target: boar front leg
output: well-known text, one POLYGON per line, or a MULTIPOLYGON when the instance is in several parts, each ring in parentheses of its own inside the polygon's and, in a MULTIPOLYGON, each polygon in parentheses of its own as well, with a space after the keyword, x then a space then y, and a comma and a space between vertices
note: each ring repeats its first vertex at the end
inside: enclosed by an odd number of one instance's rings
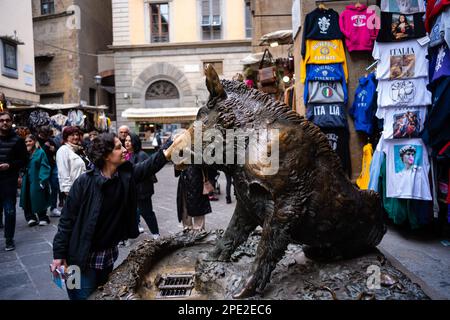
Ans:
POLYGON ((256 293, 262 293, 270 278, 270 276, 276 265, 283 256, 288 245, 291 241, 291 237, 290 234, 294 220, 288 213, 281 210, 279 210, 265 220, 261 239, 258 245, 256 257, 251 270, 249 274, 251 275, 246 282, 244 286, 239 293, 235 294, 232 298, 239 299, 252 296, 256 293))
POLYGON ((210 253, 207 259, 210 260, 229 261, 230 257, 237 247, 247 240, 249 234, 257 227, 257 223, 251 215, 251 213, 247 211, 238 199, 235 210, 223 238, 219 239, 214 251, 210 253))

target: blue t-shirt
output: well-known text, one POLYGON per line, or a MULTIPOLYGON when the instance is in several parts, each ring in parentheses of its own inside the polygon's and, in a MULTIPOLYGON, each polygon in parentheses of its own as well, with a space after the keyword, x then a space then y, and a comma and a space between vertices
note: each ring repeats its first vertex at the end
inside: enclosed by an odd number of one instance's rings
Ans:
POLYGON ((370 73, 367 77, 363 77, 359 78, 359 85, 355 92, 355 96, 354 101, 352 106, 349 110, 349 114, 351 115, 354 120, 355 130, 364 132, 371 136, 373 129, 373 120, 374 114, 376 110, 376 103, 377 99, 376 92, 376 86, 377 86, 374 73, 370 73))
MULTIPOLYGON (((347 88, 345 80, 345 76, 342 64, 340 62, 335 64, 306 64, 306 78, 305 82, 311 81, 315 81, 328 82, 337 81, 342 82, 342 84, 344 95, 344 103, 347 103, 348 96, 347 92, 347 88)), ((308 89, 308 85, 305 85, 304 94, 304 98, 305 106, 308 102, 308 96, 309 94, 308 89)))
POLYGON ((433 82, 444 76, 450 76, 450 51, 446 43, 445 43, 440 46, 432 49, 430 55, 430 59, 429 76, 430 82, 433 82))
POLYGON ((306 116, 308 120, 313 122, 313 123, 321 128, 347 128, 347 120, 345 112, 345 106, 341 103, 334 103, 332 104, 308 104, 306 110, 306 116))

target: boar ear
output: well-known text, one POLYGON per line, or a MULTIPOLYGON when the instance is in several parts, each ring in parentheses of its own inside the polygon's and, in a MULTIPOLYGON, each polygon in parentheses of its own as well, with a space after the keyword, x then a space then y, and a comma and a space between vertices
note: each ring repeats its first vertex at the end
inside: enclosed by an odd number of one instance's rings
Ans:
POLYGON ((207 64, 204 71, 205 72, 206 80, 206 85, 211 97, 224 97, 225 95, 225 91, 215 70, 211 64, 207 64))

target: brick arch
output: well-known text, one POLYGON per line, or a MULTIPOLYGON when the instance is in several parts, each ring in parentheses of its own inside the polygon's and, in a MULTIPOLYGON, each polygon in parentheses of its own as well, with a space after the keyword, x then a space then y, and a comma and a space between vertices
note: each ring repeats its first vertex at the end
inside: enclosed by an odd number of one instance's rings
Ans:
POLYGON ((145 98, 145 94, 149 86, 156 81, 161 80, 166 80, 174 84, 177 88, 179 92, 180 96, 180 101, 182 101, 184 97, 192 95, 191 87, 184 73, 174 66, 168 63, 164 62, 160 62, 151 65, 141 72, 141 73, 138 77, 134 82, 133 87, 133 98, 139 101, 141 105, 145 105, 144 102, 145 98))

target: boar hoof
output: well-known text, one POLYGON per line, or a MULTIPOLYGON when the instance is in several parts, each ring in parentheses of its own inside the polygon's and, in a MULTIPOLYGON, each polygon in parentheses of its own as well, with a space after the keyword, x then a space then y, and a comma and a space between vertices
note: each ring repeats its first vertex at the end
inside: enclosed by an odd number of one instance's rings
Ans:
POLYGON ((246 283, 242 289, 237 293, 233 295, 233 298, 236 299, 242 299, 250 297, 255 295, 256 291, 255 281, 254 280, 253 275, 246 283))

